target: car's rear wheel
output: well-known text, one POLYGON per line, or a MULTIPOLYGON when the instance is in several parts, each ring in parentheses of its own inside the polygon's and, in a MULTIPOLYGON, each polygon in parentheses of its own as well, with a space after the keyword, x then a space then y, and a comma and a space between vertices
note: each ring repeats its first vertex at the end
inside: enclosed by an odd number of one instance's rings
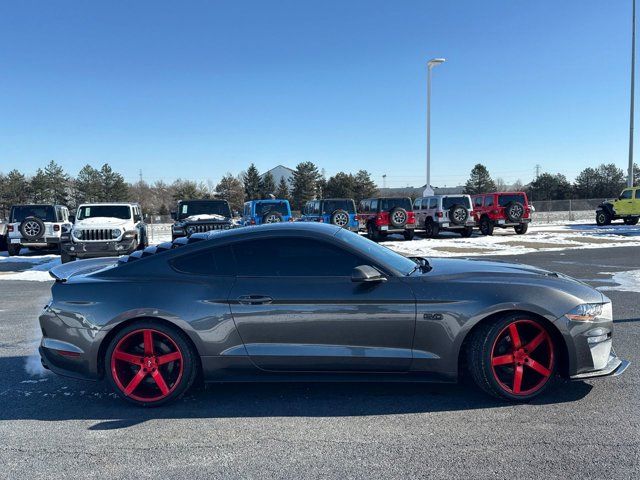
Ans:
POLYGON ((403 233, 405 240, 409 241, 413 239, 415 234, 414 230, 405 230, 403 233))
POLYGON ((428 218, 425 223, 425 236, 431 238, 437 238, 439 234, 439 225, 430 218, 428 218))
POLYGON ((487 217, 485 216, 480 219, 479 227, 480 231, 483 235, 487 235, 489 236, 493 234, 494 226, 493 222, 487 217))
POLYGON ((8 244, 7 247, 8 255, 11 256, 15 256, 19 255, 21 249, 21 245, 19 244, 8 244))
POLYGON ((520 314, 506 316, 496 322, 481 326, 474 332, 467 349, 467 361, 470 372, 477 385, 487 393, 496 397, 516 401, 526 401, 539 395, 551 385, 556 376, 556 360, 555 347, 552 337, 547 328, 541 321, 520 314))
POLYGON ((367 226, 367 234, 369 239, 376 242, 380 240, 380 232, 374 227, 373 223, 370 222, 367 226))
POLYGON ((625 225, 634 225, 638 224, 639 218, 640 217, 628 217, 623 220, 625 225))
POLYGON ((528 224, 526 223, 524 223, 514 227, 515 232, 520 235, 525 234, 528 230, 528 224))
POLYGON ((110 384, 124 399, 140 406, 155 407, 176 400, 188 390, 195 380, 198 371, 196 354, 183 333, 177 329, 163 324, 151 321, 141 321, 130 325, 118 332, 111 341, 107 350, 105 360, 106 375, 110 384))
POLYGON ((468 238, 472 236, 473 231, 473 227, 465 227, 459 231, 462 237, 468 238))

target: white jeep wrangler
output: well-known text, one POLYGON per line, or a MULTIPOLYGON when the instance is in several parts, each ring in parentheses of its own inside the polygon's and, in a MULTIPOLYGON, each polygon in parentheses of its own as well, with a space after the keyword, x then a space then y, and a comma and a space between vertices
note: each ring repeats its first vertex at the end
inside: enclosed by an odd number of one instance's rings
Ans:
POLYGON ((471 237, 475 224, 470 195, 458 194, 460 195, 437 195, 419 198, 415 200, 413 208, 417 223, 417 228, 424 230, 425 236, 434 238, 438 236, 439 232, 443 230, 454 231, 459 233, 464 237, 471 237))
POLYGON ((85 258, 127 255, 138 249, 144 249, 148 244, 147 226, 144 222, 140 205, 136 203, 93 203, 80 205, 77 210, 74 224, 62 244, 61 253, 61 262, 65 263, 80 258, 85 258))
POLYGON ((21 248, 40 249, 59 249, 63 232, 71 226, 68 208, 62 205, 40 204, 28 204, 24 205, 15 205, 11 208, 8 222, 6 226, 7 234, 6 238, 8 254, 12 256, 19 255, 21 248))

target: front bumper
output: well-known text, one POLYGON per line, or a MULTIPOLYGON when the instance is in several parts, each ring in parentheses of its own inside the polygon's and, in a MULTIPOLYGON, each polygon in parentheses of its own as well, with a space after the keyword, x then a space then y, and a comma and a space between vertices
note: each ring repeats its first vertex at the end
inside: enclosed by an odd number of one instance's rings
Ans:
POLYGON ((629 367, 630 363, 629 361, 623 360, 616 356, 612 349, 607 363, 605 367, 601 369, 574 375, 569 378, 572 380, 582 380, 592 378, 607 376, 619 376, 629 367))
POLYGON ((135 238, 118 241, 101 241, 83 242, 79 241, 67 242, 61 244, 62 250, 69 255, 80 258, 85 258, 109 256, 118 256, 131 253, 135 248, 135 238))

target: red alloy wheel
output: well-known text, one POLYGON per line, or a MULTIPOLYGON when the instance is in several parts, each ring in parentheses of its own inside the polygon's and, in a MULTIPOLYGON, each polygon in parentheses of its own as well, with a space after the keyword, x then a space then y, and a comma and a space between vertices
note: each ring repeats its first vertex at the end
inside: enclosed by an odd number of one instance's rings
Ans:
POLYGON ((124 395, 141 402, 152 402, 164 399, 173 392, 180 382, 184 368, 183 355, 176 343, 166 334, 157 330, 145 328, 130 332, 118 342, 111 357, 111 370, 114 382, 124 395))
POLYGON ((502 329, 496 338, 491 351, 491 366, 493 374, 500 387, 510 394, 520 396, 527 396, 541 389, 550 379, 554 370, 554 352, 552 339, 542 325, 531 320, 515 320, 502 329))

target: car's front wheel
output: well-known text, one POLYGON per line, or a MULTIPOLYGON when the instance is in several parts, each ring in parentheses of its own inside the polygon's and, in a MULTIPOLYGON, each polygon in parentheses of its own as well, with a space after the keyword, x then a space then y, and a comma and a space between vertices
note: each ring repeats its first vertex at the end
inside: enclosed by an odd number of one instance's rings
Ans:
POLYGON ((489 236, 493 234, 494 226, 493 222, 487 217, 482 217, 480 221, 479 226, 480 232, 484 235, 489 235, 489 236))
POLYGON ((21 246, 20 244, 8 244, 7 247, 8 255, 11 256, 16 256, 20 254, 21 246))
POLYGON ((487 393, 496 397, 516 401, 526 401, 539 395, 551 385, 556 375, 557 357, 553 340, 547 328, 540 320, 519 314, 503 316, 499 321, 480 326, 473 334, 466 351, 468 368, 476 384, 487 393))
POLYGON ((610 214, 605 210, 598 210, 596 213, 596 224, 599 226, 603 226, 611 224, 612 219, 610 214))
POLYGON ((640 218, 638 217, 628 217, 623 220, 625 225, 637 225, 640 218))
POLYGON ((183 332, 159 322, 147 321, 140 321, 125 327, 115 335, 109 344, 105 358, 105 370, 108 381, 118 394, 128 401, 144 407, 155 407, 178 399, 189 389, 194 382, 198 371, 197 356, 183 332))

